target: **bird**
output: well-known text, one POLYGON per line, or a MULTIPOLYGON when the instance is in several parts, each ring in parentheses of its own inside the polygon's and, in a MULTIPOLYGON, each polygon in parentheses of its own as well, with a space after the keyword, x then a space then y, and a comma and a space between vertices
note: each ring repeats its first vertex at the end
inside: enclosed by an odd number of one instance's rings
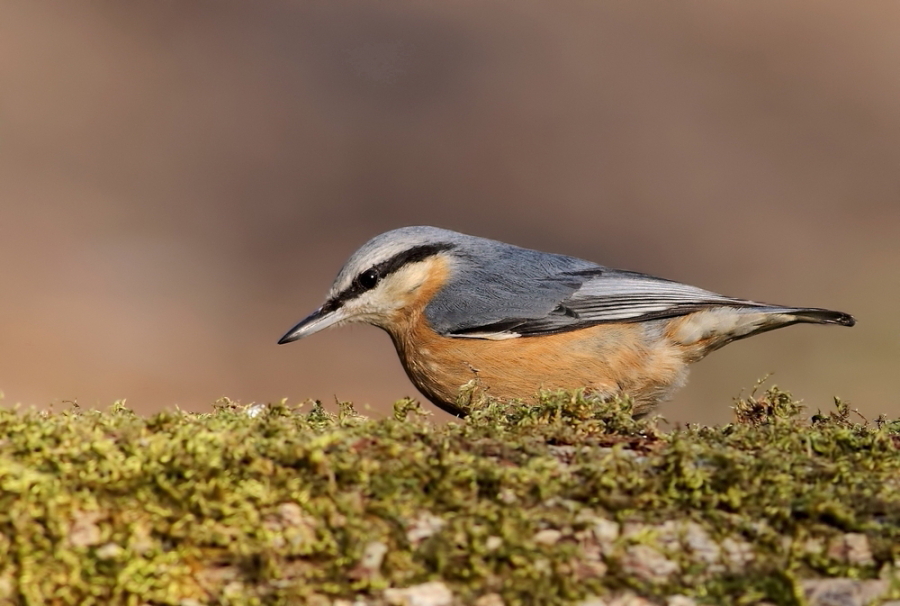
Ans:
POLYGON ((635 415, 646 414, 685 384, 689 365, 731 342, 796 323, 855 325, 853 315, 829 309, 781 306, 725 296, 693 286, 637 272, 609 268, 583 259, 535 250, 431 226, 407 226, 376 235, 351 255, 338 273, 322 305, 288 331, 277 343, 289 343, 334 326, 365 322, 388 332, 410 381, 437 407, 461 417, 469 412, 458 397, 463 386, 475 385, 492 399, 533 402, 542 390, 581 390, 601 398, 630 397, 635 415))

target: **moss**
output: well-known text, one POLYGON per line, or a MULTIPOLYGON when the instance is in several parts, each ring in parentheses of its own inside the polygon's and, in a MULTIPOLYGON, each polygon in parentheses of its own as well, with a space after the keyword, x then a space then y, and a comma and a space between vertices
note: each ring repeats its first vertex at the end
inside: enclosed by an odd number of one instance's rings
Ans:
POLYGON ((564 604, 627 589, 656 600, 680 593, 704 603, 804 603, 800 580, 830 577, 891 580, 900 550, 900 422, 858 420, 844 403, 806 419, 791 395, 774 388, 735 403, 736 422, 720 427, 691 426, 662 432, 656 419, 634 419, 629 401, 601 402, 577 393, 544 393, 536 406, 473 398, 474 413, 465 421, 436 426, 414 400, 401 400, 390 418, 370 421, 342 402, 336 415, 317 404, 300 408, 285 404, 245 407, 223 399, 210 415, 167 412, 143 419, 119 404, 104 412, 74 409, 54 414, 0 409, 0 602, 30 604, 255 604, 326 603, 345 598, 378 604, 386 589, 442 580, 462 605, 494 593, 506 604, 564 604))

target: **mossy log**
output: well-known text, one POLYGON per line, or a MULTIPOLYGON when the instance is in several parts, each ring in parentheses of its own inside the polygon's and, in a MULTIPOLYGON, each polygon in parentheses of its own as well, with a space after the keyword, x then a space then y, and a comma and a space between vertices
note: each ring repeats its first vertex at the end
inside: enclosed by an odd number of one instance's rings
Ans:
POLYGON ((806 418, 791 396, 774 388, 735 403, 735 423, 719 427, 662 428, 658 419, 633 420, 628 401, 600 402, 576 393, 544 394, 538 406, 482 401, 467 420, 435 425, 413 400, 398 401, 392 418, 374 420, 360 416, 346 403, 333 415, 318 405, 239 405, 223 400, 209 415, 167 411, 144 419, 118 404, 107 411, 0 412, 0 604, 357 604, 414 604, 419 606, 549 604, 880 604, 898 595, 895 568, 900 560, 900 422, 864 422, 838 401, 835 411, 806 418))

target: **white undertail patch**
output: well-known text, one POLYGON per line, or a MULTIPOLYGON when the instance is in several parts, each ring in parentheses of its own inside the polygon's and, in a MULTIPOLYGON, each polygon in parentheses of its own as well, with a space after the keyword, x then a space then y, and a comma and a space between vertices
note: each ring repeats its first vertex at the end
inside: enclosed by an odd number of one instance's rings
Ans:
POLYGON ((730 308, 725 307, 704 311, 696 312, 686 317, 672 336, 675 341, 684 345, 690 345, 715 337, 723 337, 731 340, 742 337, 769 326, 775 326, 788 323, 793 319, 789 314, 757 311, 753 311, 745 308, 730 308))

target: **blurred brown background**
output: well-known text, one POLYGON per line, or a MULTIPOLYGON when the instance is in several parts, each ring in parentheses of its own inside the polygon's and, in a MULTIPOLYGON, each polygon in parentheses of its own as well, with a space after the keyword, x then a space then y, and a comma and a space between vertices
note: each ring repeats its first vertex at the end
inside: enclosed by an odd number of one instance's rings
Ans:
POLYGON ((731 295, 786 304, 831 307, 857 315, 857 328, 797 326, 732 345, 694 367, 690 384, 661 412, 672 421, 726 422, 731 398, 766 374, 817 408, 839 394, 869 416, 900 414, 896 381, 900 356, 900 35, 900 2, 386 2, 216 1, 57 2, 6 0, 0 2, 0 379, 6 405, 78 402, 83 406, 105 406, 122 397, 143 413, 173 406, 202 411, 223 394, 244 402, 338 397, 386 411, 394 399, 413 393, 386 335, 369 326, 334 330, 282 348, 274 341, 318 304, 345 258, 369 237, 402 224, 431 224, 672 278, 731 295))

